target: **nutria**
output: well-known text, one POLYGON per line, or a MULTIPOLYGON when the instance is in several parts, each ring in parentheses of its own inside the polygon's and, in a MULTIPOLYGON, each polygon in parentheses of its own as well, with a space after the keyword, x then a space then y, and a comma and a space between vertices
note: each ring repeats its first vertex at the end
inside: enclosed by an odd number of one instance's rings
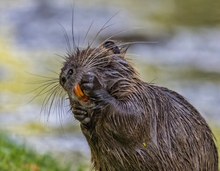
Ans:
POLYGON ((212 132, 204 119, 200 114, 185 98, 174 91, 142 81, 129 61, 125 57, 126 51, 126 47, 114 41, 108 40, 95 48, 89 46, 84 49, 77 48, 74 54, 69 54, 65 61, 60 74, 60 83, 69 97, 71 108, 75 118, 80 121, 81 129, 87 140, 91 150, 92 163, 96 171, 218 171, 218 157, 217 150, 212 132))

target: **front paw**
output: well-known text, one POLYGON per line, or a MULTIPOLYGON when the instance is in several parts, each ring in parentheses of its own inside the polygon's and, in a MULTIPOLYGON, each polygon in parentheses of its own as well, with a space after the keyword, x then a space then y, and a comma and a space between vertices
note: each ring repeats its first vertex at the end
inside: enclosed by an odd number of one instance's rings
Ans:
POLYGON ((82 106, 78 105, 74 105, 72 108, 72 112, 73 112, 75 119, 79 120, 81 123, 85 125, 89 123, 91 119, 88 114, 87 110, 82 106))
POLYGON ((108 94, 108 93, 103 87, 98 79, 96 75, 90 72, 89 72, 83 76, 81 81, 80 84, 81 87, 84 93, 92 100, 96 102, 98 102, 104 100, 105 100, 106 94, 108 94))

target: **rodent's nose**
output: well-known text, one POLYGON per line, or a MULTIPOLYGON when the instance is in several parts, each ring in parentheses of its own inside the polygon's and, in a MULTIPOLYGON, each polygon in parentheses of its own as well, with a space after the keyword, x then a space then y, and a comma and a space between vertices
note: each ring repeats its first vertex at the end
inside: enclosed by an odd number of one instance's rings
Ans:
POLYGON ((66 77, 62 76, 60 81, 61 85, 64 85, 65 84, 67 80, 66 81, 66 77))

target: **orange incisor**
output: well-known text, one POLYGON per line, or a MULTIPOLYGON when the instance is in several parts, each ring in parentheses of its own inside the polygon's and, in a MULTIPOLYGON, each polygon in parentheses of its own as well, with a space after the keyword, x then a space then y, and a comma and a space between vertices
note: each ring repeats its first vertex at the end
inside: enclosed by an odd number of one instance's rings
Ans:
POLYGON ((74 87, 74 91, 73 89, 75 95, 76 95, 78 99, 83 101, 86 102, 89 100, 88 96, 85 95, 81 88, 79 84, 78 84, 74 87))

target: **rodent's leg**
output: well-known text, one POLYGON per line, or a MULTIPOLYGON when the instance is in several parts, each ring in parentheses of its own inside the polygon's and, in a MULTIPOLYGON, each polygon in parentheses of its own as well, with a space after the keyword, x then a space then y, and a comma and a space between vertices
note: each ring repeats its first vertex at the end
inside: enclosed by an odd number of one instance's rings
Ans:
POLYGON ((72 110, 72 111, 74 115, 75 119, 79 120, 82 124, 88 124, 90 121, 90 117, 88 115, 87 111, 83 106, 79 105, 73 105, 72 110))
POLYGON ((117 122, 117 124, 113 124, 109 122, 105 123, 108 124, 108 129, 116 136, 114 137, 119 137, 119 139, 125 142, 129 142, 130 140, 134 141, 132 137, 136 137, 137 144, 140 139, 138 139, 137 135, 137 127, 141 127, 139 128, 142 129, 142 124, 141 124, 143 110, 142 109, 137 103, 130 102, 130 99, 118 100, 109 94, 107 90, 104 89, 96 76, 92 73, 88 73, 83 76, 80 84, 81 84, 82 89, 84 92, 95 104, 94 110, 99 109, 97 110, 102 109, 101 110, 115 121, 117 122), (129 121, 125 125, 125 119, 129 121))

